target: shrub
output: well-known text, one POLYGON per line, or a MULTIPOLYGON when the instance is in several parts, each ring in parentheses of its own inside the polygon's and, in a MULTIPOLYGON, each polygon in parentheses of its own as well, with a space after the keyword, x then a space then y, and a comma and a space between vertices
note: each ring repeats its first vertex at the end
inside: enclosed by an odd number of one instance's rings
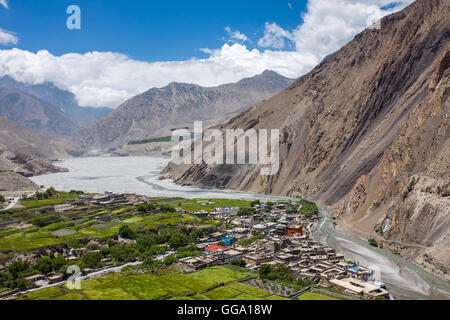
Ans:
POLYGON ((136 234, 132 231, 128 225, 122 225, 119 230, 119 233, 122 238, 129 239, 134 239, 136 236, 136 234))
POLYGON ((176 210, 175 208, 167 204, 161 204, 159 207, 161 211, 168 212, 175 212, 176 210))
POLYGON ((253 208, 245 207, 241 207, 238 212, 238 216, 247 216, 252 215, 257 211, 253 208))
POLYGON ((368 241, 371 246, 378 247, 378 244, 376 240, 374 239, 368 239, 368 241))
POLYGON ((101 261, 103 257, 101 253, 97 252, 92 252, 94 253, 87 253, 83 254, 82 259, 81 258, 83 267, 88 268, 94 269, 98 267, 99 267, 101 261))
POLYGON ((111 256, 117 261, 121 262, 134 261, 136 260, 136 256, 135 251, 133 246, 129 245, 114 245, 111 249, 111 256))
POLYGON ((239 245, 243 246, 247 246, 259 240, 264 238, 264 236, 258 233, 255 233, 251 238, 242 240, 239 243, 239 245))
POLYGON ((237 266, 243 268, 246 266, 246 262, 244 260, 240 259, 236 259, 232 261, 231 264, 232 265, 237 266))
POLYGON ((49 272, 53 271, 52 259, 48 256, 44 256, 39 259, 33 267, 35 270, 39 271, 39 273, 44 274, 51 273, 49 272))
POLYGON ((165 265, 168 266, 169 266, 177 262, 177 258, 172 254, 165 257, 164 262, 165 265))
POLYGON ((302 206, 299 212, 300 212, 300 214, 306 215, 308 216, 317 215, 319 211, 317 205, 314 203, 306 200, 302 200, 298 203, 302 206))
POLYGON ((188 242, 189 241, 187 236, 179 232, 174 232, 170 237, 168 241, 169 244, 172 248, 177 249, 187 244, 188 242))

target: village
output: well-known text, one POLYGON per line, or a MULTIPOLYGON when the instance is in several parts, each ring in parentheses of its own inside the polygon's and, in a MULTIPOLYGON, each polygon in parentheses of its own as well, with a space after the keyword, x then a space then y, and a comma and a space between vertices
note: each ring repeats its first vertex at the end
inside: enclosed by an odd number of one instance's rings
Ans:
MULTIPOLYGON (((182 267, 185 273, 190 273, 215 266, 228 265, 240 260, 242 268, 257 273, 262 266, 276 267, 281 264, 288 268, 294 280, 306 279, 314 286, 325 288, 334 288, 352 297, 362 297, 366 299, 389 298, 389 293, 381 282, 373 280, 374 272, 355 262, 349 261, 340 253, 312 239, 311 227, 320 220, 316 213, 308 214, 299 214, 302 205, 293 205, 282 202, 253 201, 249 207, 215 207, 211 210, 190 211, 179 207, 174 209, 173 216, 182 215, 186 217, 193 217, 199 221, 209 221, 209 224, 199 224, 187 223, 186 227, 195 230, 201 230, 202 237, 195 240, 196 254, 176 259, 176 263, 182 267)), ((99 195, 81 195, 54 206, 38 209, 45 212, 52 211, 59 215, 77 210, 123 206, 127 208, 134 208, 151 203, 151 199, 133 194, 124 194, 106 193, 99 195)), ((53 257, 63 257, 68 261, 77 261, 87 254, 97 253, 113 244, 136 246, 136 240, 123 237, 118 233, 108 239, 87 239, 78 249, 64 245, 45 248, 43 254, 53 257)), ((130 264, 137 265, 142 262, 137 258, 133 261, 119 262, 109 256, 101 259, 98 267, 82 268, 81 275, 85 278, 97 277, 113 272, 120 272, 120 268, 130 264)), ((25 280, 35 285, 27 288, 34 290, 64 283, 66 278, 62 272, 55 271, 45 274, 35 274, 28 276, 25 280)), ((177 249, 165 243, 165 251, 157 254, 154 259, 160 261, 177 254, 177 249)), ((108 223, 115 218, 111 215, 102 213, 96 217, 97 222, 108 223)), ((214 205, 214 202, 203 202, 198 205, 214 205)), ((303 205, 312 205, 306 201, 303 205)), ((1 270, 6 270, 6 264, 1 270)), ((135 217, 124 221, 139 218, 135 217)))
MULTIPOLYGON (((373 271, 345 259, 344 255, 337 253, 333 248, 327 247, 311 239, 308 234, 309 227, 319 219, 316 215, 310 216, 287 213, 285 205, 276 204, 270 211, 248 217, 238 217, 239 208, 217 208, 209 214, 205 212, 198 212, 193 215, 207 215, 211 218, 222 221, 224 225, 232 225, 233 229, 222 228, 222 230, 211 234, 207 242, 197 244, 198 247, 204 249, 205 253, 198 257, 180 259, 180 262, 193 270, 197 270, 211 266, 225 264, 242 259, 246 264, 245 268, 256 271, 263 265, 275 266, 282 264, 288 267, 297 278, 307 279, 324 287, 333 286, 349 293, 369 298, 384 297, 389 297, 389 293, 381 282, 369 281, 374 275, 373 271), (237 244, 242 240, 255 238, 255 234, 262 237, 247 246, 237 244), (223 245, 213 244, 210 242, 220 243, 223 245)), ((253 207, 257 210, 266 208, 265 203, 253 207)))

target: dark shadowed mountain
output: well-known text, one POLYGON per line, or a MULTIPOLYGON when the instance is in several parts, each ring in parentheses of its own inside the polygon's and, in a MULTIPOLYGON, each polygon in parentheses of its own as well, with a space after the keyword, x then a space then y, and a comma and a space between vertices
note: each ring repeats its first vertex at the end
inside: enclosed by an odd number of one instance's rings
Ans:
POLYGON ((0 87, 12 87, 34 96, 60 109, 69 116, 82 120, 83 122, 90 123, 110 113, 114 109, 108 108, 80 107, 73 94, 67 91, 59 89, 52 83, 48 82, 36 85, 32 85, 19 82, 8 76, 0 77, 0 87))
POLYGON ((252 78, 244 79, 236 83, 209 88, 202 87, 194 84, 172 83, 163 88, 154 88, 127 101, 107 116, 97 121, 81 132, 81 140, 90 147, 105 148, 117 147, 132 141, 166 136, 170 135, 170 129, 181 127, 192 127, 195 120, 205 121, 205 125, 216 124, 230 119, 237 114, 278 93, 294 81, 271 71, 267 71, 252 78))
POLYGON ((387 248, 398 250, 415 262, 436 273, 448 276, 450 268, 450 197, 450 129, 448 124, 450 109, 450 20, 448 0, 419 0, 402 11, 383 18, 380 29, 366 29, 340 50, 327 58, 313 70, 276 96, 241 114, 218 128, 224 130, 229 128, 280 129, 280 169, 277 175, 266 177, 260 176, 260 166, 216 165, 177 166, 170 164, 164 174, 182 184, 244 190, 264 193, 306 197, 334 206, 336 216, 340 217, 338 225, 366 238, 376 238, 387 248))

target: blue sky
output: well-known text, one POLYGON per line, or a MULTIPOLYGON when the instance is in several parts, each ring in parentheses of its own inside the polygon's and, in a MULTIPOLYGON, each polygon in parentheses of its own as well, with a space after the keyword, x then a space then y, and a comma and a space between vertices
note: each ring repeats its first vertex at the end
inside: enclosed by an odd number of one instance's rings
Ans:
POLYGON ((9 10, 0 9, 1 28, 13 31, 19 39, 17 47, 34 52, 43 49, 49 50, 52 54, 59 55, 71 52, 84 53, 88 51, 110 51, 124 53, 135 59, 150 61, 185 60, 194 57, 207 57, 199 48, 217 48, 222 46, 224 37, 229 37, 224 28, 229 27, 233 30, 239 30, 250 39, 248 46, 257 46, 257 40, 263 36, 265 22, 274 22, 286 29, 294 29, 301 21, 300 13, 306 9, 306 0, 292 0, 290 9, 287 1, 236 0, 226 1, 187 0, 155 1, 133 0, 129 1, 117 0, 9 0, 9 10), (82 29, 69 31, 66 27, 66 8, 73 3, 82 9, 82 29))
POLYGON ((153 87, 162 87, 172 82, 193 83, 204 86, 215 86, 253 76, 269 69, 291 78, 297 78, 308 72, 328 55, 339 49, 359 33, 384 16, 402 9, 414 0, 239 0, 220 1, 192 0, 188 1, 100 0, 0 0, 0 76, 8 75, 21 82, 36 84, 48 81, 63 89, 74 93, 81 106, 116 107, 128 99, 153 87), (69 16, 66 12, 68 5, 78 5, 81 9, 81 30, 67 30, 66 21, 69 16))

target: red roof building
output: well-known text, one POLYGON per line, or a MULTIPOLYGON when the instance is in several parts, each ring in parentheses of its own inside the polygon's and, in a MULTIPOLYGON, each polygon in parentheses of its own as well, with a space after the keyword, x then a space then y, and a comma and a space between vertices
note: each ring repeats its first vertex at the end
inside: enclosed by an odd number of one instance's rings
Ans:
POLYGON ((205 250, 210 252, 219 251, 223 251, 227 250, 227 248, 219 245, 211 245, 207 247, 206 246, 205 250))

